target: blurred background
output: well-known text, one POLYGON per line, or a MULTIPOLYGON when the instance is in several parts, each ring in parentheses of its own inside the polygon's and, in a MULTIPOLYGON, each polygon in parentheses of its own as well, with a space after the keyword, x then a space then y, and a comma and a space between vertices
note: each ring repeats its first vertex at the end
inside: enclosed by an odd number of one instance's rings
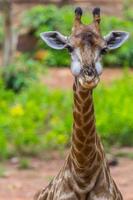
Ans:
POLYGON ((66 50, 62 51, 56 51, 48 48, 39 37, 40 32, 56 30, 65 35, 70 35, 74 14, 74 7, 81 6, 84 11, 83 22, 88 23, 92 21, 91 11, 96 6, 101 7, 102 19, 101 24, 102 34, 105 35, 114 30, 122 30, 130 32, 130 39, 119 49, 111 52, 103 58, 104 71, 99 85, 95 90, 94 95, 97 129, 104 144, 111 168, 112 174, 123 194, 125 200, 133 200, 132 188, 133 180, 133 75, 133 0, 31 0, 1 0, 0 3, 0 200, 27 200, 31 199, 37 190, 45 186, 52 178, 56 174, 63 163, 66 153, 70 146, 70 140, 72 129, 72 106, 73 102, 72 89, 72 85, 73 79, 70 70, 70 58, 66 50))

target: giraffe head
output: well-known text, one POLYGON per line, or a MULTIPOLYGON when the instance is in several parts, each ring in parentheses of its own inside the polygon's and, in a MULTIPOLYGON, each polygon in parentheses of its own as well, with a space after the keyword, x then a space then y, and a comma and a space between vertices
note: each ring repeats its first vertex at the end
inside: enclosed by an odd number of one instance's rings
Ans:
POLYGON ((82 9, 78 7, 75 11, 75 18, 73 26, 71 35, 69 37, 65 36, 60 33, 56 31, 45 32, 40 34, 41 38, 46 42, 46 44, 55 49, 60 50, 66 48, 69 52, 71 56, 71 69, 72 73, 77 79, 83 87, 90 89, 96 87, 99 81, 99 78, 102 72, 102 66, 100 62, 103 54, 104 54, 111 50, 115 49, 119 47, 128 39, 129 35, 129 33, 122 31, 113 31, 108 34, 108 35, 103 37, 101 34, 100 27, 100 9, 98 8, 94 8, 93 13, 93 22, 89 25, 84 25, 81 20, 82 16, 82 9))

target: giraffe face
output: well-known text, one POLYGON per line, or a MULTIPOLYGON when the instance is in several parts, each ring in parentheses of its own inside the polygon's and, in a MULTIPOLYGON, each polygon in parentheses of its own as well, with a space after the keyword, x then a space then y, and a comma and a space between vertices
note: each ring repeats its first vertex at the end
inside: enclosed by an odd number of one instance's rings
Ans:
POLYGON ((84 87, 91 88, 95 87, 99 81, 99 76, 101 75, 102 71, 101 59, 103 54, 107 51, 107 43, 105 39, 97 32, 94 30, 92 25, 90 26, 83 26, 82 24, 81 28, 77 30, 70 36, 69 41, 71 48, 70 47, 71 61, 71 70, 73 75, 78 77, 79 81, 84 87))
POLYGON ((65 36, 60 33, 56 31, 45 32, 40 34, 41 37, 45 42, 48 45, 52 48, 59 50, 66 48, 69 52, 71 56, 71 71, 74 76, 78 78, 77 79, 84 88, 92 89, 97 86, 98 83, 100 78, 99 78, 102 72, 102 66, 100 62, 103 54, 107 53, 110 49, 111 50, 115 49, 119 47, 128 39, 129 35, 129 33, 122 31, 114 31, 110 32, 107 36, 103 37, 102 36, 100 30, 100 9, 96 7, 93 11, 93 16, 94 20, 92 24, 88 25, 86 25, 82 24, 81 20, 82 12, 81 8, 77 8, 75 11, 75 19, 71 34, 69 37, 65 36))

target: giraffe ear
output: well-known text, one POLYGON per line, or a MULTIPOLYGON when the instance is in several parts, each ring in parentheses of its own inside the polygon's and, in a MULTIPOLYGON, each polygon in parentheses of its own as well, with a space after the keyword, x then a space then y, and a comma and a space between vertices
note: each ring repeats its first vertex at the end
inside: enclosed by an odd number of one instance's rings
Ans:
POLYGON ((58 50, 66 48, 67 44, 67 37, 62 35, 62 34, 56 31, 50 31, 48 32, 44 32, 40 34, 40 37, 44 40, 47 45, 54 49, 58 49, 58 50))
POLYGON ((128 32, 120 31, 113 31, 106 36, 103 38, 106 40, 107 44, 107 48, 110 50, 111 50, 115 49, 119 47, 129 38, 129 34, 128 32))

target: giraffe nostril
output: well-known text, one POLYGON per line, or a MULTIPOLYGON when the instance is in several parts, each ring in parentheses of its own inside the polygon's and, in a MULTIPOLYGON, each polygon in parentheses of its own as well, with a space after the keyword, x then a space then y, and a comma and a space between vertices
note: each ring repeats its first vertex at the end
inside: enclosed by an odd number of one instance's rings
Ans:
POLYGON ((93 75, 93 71, 90 67, 88 70, 88 75, 91 76, 93 75))
POLYGON ((84 67, 81 71, 81 75, 87 79, 85 80, 91 80, 96 76, 96 72, 95 68, 89 67, 84 67))

